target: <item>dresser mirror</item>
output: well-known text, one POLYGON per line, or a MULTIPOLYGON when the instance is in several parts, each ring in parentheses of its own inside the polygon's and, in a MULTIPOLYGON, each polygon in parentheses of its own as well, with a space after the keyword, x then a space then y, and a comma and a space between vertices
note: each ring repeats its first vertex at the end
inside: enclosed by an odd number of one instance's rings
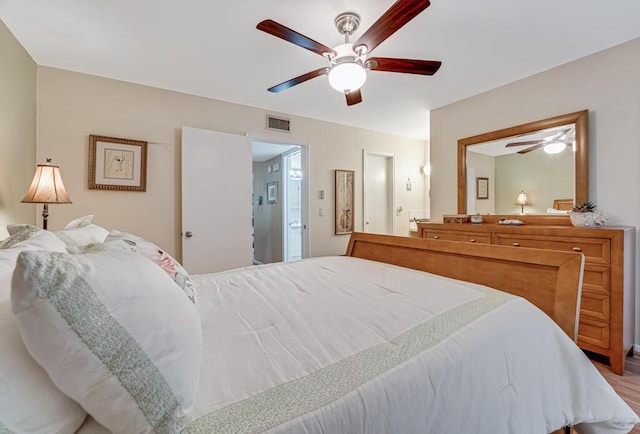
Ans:
POLYGON ((588 111, 585 110, 461 139, 458 142, 458 214, 504 215, 515 214, 543 214, 553 216, 566 212, 570 205, 588 200, 588 111))

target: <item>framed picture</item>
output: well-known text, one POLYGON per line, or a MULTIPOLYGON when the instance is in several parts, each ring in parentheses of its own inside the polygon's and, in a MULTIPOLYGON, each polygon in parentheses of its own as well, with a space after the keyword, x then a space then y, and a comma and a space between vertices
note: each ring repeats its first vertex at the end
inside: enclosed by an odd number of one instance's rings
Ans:
POLYGON ((146 192, 147 150, 147 142, 136 140, 90 135, 88 189, 131 191, 146 192))
POLYGON ((489 197, 489 179, 485 177, 476 177, 476 198, 479 199, 488 199, 489 197))
POLYGON ((277 181, 267 182, 267 203, 270 204, 274 204, 278 203, 278 183, 277 181))
POLYGON ((354 182, 355 172, 348 170, 335 170, 335 234, 350 234, 354 229, 354 182))

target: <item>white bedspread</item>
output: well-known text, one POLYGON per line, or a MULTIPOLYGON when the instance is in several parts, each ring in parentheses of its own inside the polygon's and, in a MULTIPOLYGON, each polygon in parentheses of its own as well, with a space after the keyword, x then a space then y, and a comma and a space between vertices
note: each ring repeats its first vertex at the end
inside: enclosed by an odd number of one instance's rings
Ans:
POLYGON ((398 267, 347 257, 326 257, 285 264, 269 265, 195 277, 205 342, 198 396, 191 433, 239 433, 243 432, 348 434, 475 433, 547 433, 568 425, 577 425, 581 433, 627 433, 638 419, 571 340, 547 316, 525 300, 486 288, 398 267))

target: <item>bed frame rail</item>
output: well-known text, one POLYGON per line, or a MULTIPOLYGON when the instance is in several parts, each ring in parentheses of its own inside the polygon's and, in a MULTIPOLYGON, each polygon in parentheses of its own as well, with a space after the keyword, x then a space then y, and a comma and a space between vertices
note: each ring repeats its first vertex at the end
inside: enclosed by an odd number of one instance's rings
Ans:
POLYGON ((580 253, 459 242, 361 233, 353 232, 348 247, 347 256, 377 261, 423 271, 465 281, 481 284, 525 298, 538 307, 548 315, 575 341, 577 337, 578 320, 584 263, 584 256, 580 253))

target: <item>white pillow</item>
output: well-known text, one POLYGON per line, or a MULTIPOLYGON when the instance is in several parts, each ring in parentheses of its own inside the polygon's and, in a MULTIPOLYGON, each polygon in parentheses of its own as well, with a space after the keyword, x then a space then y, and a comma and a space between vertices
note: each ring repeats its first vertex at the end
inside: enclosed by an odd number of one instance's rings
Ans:
POLYGON ((87 215, 73 220, 66 225, 64 229, 72 229, 86 226, 90 224, 92 222, 94 215, 87 215))
POLYGON ((155 244, 141 237, 112 229, 104 243, 141 254, 149 259, 164 270, 174 281, 193 303, 196 303, 197 296, 195 287, 189 274, 180 263, 162 249, 155 244))
POLYGON ((46 373, 32 358, 27 351, 20 337, 11 308, 11 304, 8 299, 0 302, 0 433, 3 426, 10 432, 19 433, 73 433, 80 427, 86 417, 86 412, 74 401, 62 393, 53 383, 46 373))
POLYGON ((12 236, 16 234, 21 231, 30 227, 34 227, 33 225, 25 224, 8 224, 6 228, 7 231, 10 236, 12 236))
POLYGON ((196 308, 180 291, 176 291, 175 284, 163 270, 139 254, 97 244, 84 250, 83 254, 48 252, 24 252, 19 255, 12 283, 12 306, 23 341, 31 354, 45 369, 58 388, 82 405, 98 422, 113 432, 180 432, 187 424, 194 405, 202 353, 201 325, 196 308))
POLYGON ((94 224, 87 224, 87 225, 75 227, 53 232, 70 247, 76 247, 83 246, 94 243, 101 243, 105 240, 109 233, 106 229, 94 224))
POLYGON ((14 235, 3 243, 6 247, 0 250, 0 433, 3 425, 9 432, 21 433, 62 432, 67 433, 75 432, 86 417, 86 412, 75 402, 64 394, 55 386, 46 373, 29 354, 20 338, 15 318, 11 311, 10 299, 11 279, 19 252, 27 250, 48 250, 61 252, 65 251, 65 244, 50 232, 31 227, 23 233, 14 235))
POLYGON ((10 295, 11 275, 15 266, 18 253, 24 250, 46 250, 64 252, 66 246, 61 240, 52 233, 27 225, 23 230, 0 242, 0 300, 8 299, 10 295))

